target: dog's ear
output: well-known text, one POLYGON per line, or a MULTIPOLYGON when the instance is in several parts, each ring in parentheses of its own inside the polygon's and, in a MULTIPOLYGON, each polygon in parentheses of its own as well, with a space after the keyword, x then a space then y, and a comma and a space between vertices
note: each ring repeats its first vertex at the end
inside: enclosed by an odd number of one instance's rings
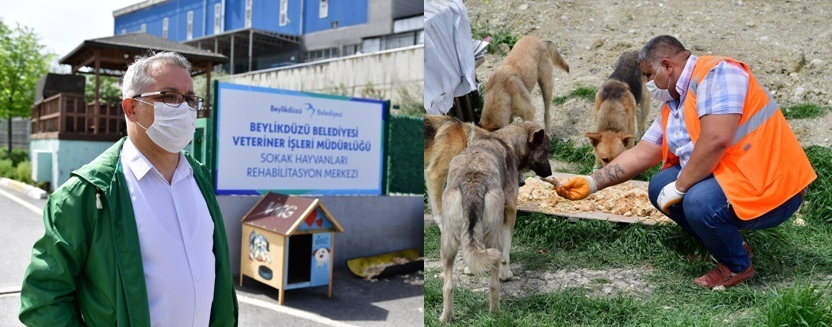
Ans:
POLYGON ((635 135, 631 134, 626 134, 619 132, 618 135, 619 137, 625 145, 628 144, 632 144, 635 140, 635 135))
POLYGON ((530 143, 533 149, 534 148, 535 148, 543 143, 545 139, 545 130, 543 129, 539 129, 535 131, 534 131, 531 138, 530 143))
POLYGON ((585 132, 585 136, 589 138, 592 146, 595 147, 597 146, 601 139, 601 134, 599 133, 591 133, 587 132, 586 134, 585 132))

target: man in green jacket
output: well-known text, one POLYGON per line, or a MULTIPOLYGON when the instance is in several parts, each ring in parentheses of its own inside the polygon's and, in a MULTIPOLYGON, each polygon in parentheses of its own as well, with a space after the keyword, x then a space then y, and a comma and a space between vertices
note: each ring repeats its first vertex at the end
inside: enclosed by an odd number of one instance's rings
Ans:
POLYGON ((115 144, 90 163, 73 172, 70 179, 52 194, 44 210, 45 235, 34 244, 32 259, 22 285, 20 321, 29 326, 85 325, 96 326, 237 326, 238 306, 232 280, 227 242, 223 221, 207 169, 182 150, 193 137, 196 112, 202 109, 203 99, 194 95, 189 62, 178 53, 164 52, 136 60, 125 73, 122 89, 124 99, 122 104, 127 122, 128 136, 115 144))

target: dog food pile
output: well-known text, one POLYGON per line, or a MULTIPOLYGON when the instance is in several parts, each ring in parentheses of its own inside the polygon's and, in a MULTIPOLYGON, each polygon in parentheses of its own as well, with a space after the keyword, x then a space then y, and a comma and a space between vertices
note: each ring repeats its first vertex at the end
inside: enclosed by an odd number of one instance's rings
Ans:
MULTIPOLYGON (((672 221, 653 207, 648 198, 647 187, 635 185, 631 183, 624 183, 601 190, 591 195, 584 200, 572 201, 562 198, 557 194, 553 185, 536 178, 526 178, 526 185, 519 189, 519 204, 529 203, 536 204, 542 211, 566 214, 573 213, 585 213, 600 212, 628 217, 637 217, 643 219, 652 219, 660 223, 672 223, 672 221)), ((567 180, 561 180, 561 184, 567 180)))

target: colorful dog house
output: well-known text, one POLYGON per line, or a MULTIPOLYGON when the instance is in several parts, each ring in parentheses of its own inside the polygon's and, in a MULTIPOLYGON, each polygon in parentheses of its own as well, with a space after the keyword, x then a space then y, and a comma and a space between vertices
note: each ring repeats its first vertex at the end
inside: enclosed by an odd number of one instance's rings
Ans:
POLYGON ((329 285, 328 298, 332 296, 332 277, 334 236, 334 232, 343 232, 343 227, 339 224, 318 199, 296 197, 269 192, 242 218, 242 244, 240 286, 243 282, 243 276, 247 276, 279 290, 279 304, 284 304, 284 293, 286 290, 329 285))

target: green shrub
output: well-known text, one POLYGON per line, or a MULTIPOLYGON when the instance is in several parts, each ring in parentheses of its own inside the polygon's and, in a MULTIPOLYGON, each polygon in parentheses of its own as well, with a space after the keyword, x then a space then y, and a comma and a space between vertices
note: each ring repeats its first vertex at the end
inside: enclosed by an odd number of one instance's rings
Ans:
POLYGON ((10 178, 14 178, 17 176, 17 172, 14 167, 13 162, 10 160, 6 159, 4 160, 0 160, 0 177, 10 178))
POLYGON ((11 157, 9 157, 8 151, 8 147, 0 147, 0 160, 4 160, 11 159, 14 167, 22 161, 27 161, 29 157, 28 156, 28 151, 23 149, 12 149, 11 157))
POLYGON ((23 161, 17 165, 16 171, 17 173, 17 180, 25 183, 29 184, 33 183, 32 176, 32 169, 31 162, 27 161, 23 161))

